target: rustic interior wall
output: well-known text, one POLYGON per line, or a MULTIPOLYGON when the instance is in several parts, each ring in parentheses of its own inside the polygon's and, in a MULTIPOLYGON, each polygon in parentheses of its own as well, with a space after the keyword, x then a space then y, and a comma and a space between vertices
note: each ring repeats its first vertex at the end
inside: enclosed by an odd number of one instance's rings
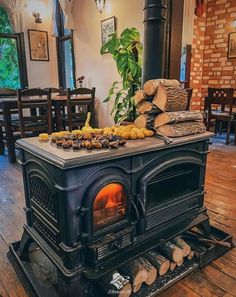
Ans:
POLYGON ((101 21, 110 17, 115 16, 117 20, 117 30, 118 34, 128 27, 136 27, 142 35, 143 29, 143 0, 106 0, 106 7, 101 14, 97 11, 94 1, 89 1, 79 0, 74 2, 73 14, 75 22, 74 43, 76 67, 76 76, 84 75, 86 77, 85 82, 85 86, 92 87, 96 87, 96 91, 97 103, 96 110, 99 126, 103 127, 113 123, 112 116, 110 115, 111 109, 111 104, 102 102, 108 94, 108 91, 114 81, 116 80, 120 81, 120 78, 117 72, 116 66, 114 61, 110 54, 106 54, 101 56, 100 52, 101 44, 101 21))
POLYGON ((228 34, 236 31, 236 28, 233 27, 233 22, 236 18, 236 0, 208 0, 205 6, 205 10, 204 15, 200 18, 195 18, 194 25, 194 34, 192 46, 193 48, 192 52, 191 71, 191 85, 194 90, 192 102, 192 109, 202 109, 203 107, 204 98, 207 94, 207 87, 236 87, 236 59, 228 59, 228 34))

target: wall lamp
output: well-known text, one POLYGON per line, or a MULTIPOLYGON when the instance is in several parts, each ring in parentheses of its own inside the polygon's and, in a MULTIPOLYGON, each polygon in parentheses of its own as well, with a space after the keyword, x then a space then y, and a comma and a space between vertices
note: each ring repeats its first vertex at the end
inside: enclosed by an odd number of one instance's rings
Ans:
POLYGON ((35 11, 31 14, 33 15, 35 19, 35 23, 42 23, 42 18, 40 17, 40 13, 35 11))
POLYGON ((96 6, 99 12, 102 13, 102 11, 105 6, 105 4, 106 0, 95 0, 96 6))

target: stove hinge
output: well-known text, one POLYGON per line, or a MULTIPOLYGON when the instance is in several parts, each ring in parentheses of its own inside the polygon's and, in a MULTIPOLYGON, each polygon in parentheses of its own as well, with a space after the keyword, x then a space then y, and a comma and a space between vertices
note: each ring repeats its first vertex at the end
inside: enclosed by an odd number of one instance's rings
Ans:
POLYGON ((84 216, 86 212, 90 211, 89 210, 89 208, 80 207, 80 205, 76 210, 76 214, 80 216, 84 216))

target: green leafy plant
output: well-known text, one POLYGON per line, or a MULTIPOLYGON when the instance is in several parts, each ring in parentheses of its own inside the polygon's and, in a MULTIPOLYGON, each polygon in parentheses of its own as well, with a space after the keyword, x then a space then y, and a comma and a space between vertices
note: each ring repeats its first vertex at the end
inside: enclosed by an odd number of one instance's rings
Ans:
POLYGON ((108 102, 114 98, 114 103, 111 114, 114 115, 114 120, 116 124, 125 120, 129 121, 133 121, 135 118, 135 107, 133 99, 135 92, 139 89, 141 85, 142 63, 142 44, 140 41, 140 34, 136 28, 126 28, 118 37, 115 33, 111 34, 109 40, 102 47, 100 51, 102 55, 107 52, 111 54, 116 63, 117 69, 121 77, 122 81, 120 82, 116 81, 113 83, 108 95, 104 102, 108 102))

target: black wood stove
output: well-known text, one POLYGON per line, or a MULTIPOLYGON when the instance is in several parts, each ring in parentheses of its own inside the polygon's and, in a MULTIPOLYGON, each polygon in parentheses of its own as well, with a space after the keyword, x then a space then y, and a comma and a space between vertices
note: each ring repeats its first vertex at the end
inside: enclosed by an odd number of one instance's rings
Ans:
POLYGON ((156 247, 165 241, 182 233, 193 226, 201 224, 209 232, 208 216, 204 204, 204 183, 206 162, 210 133, 205 133, 194 136, 176 139, 173 143, 167 146, 160 140, 153 138, 136 141, 129 141, 126 146, 117 150, 68 152, 53 147, 48 143, 39 142, 38 138, 23 139, 18 141, 22 160, 26 205, 25 209, 27 220, 21 241, 10 246, 9 256, 32 296, 50 296, 71 297, 93 296, 88 289, 88 281, 91 290, 93 281, 110 271, 156 247), (38 249, 50 260, 55 271, 55 281, 54 286, 50 287, 50 295, 42 295, 42 285, 30 274, 30 253, 38 249))

